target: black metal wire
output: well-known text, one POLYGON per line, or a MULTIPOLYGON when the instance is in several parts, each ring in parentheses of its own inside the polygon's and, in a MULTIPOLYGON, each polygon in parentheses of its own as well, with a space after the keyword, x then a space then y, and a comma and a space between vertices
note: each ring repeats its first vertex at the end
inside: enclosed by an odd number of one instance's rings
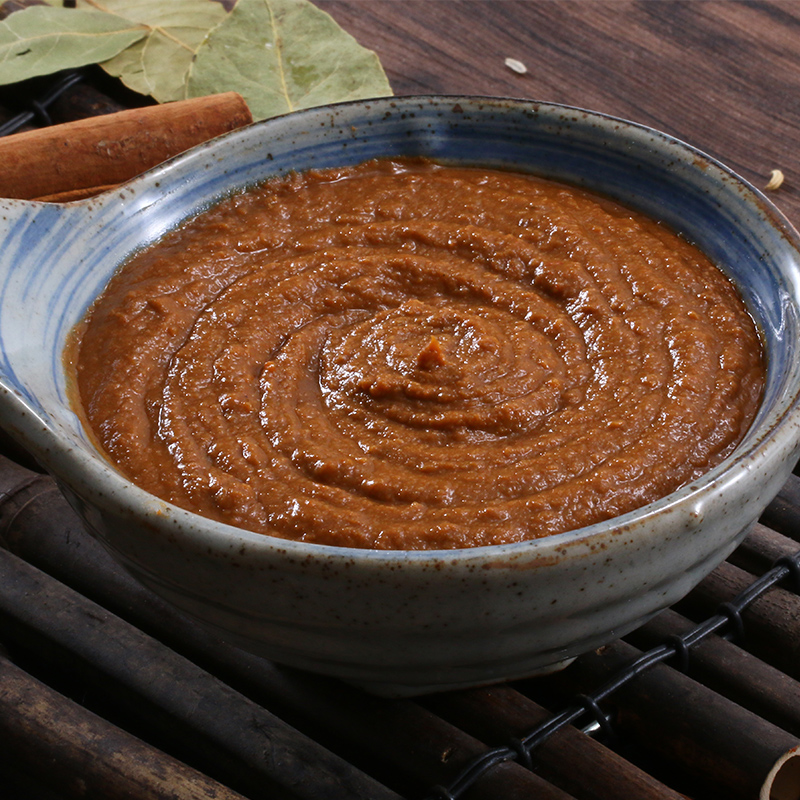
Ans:
POLYGON ((794 557, 790 556, 781 556, 774 562, 773 567, 784 566, 789 570, 788 580, 793 592, 800 595, 800 561, 794 557))
POLYGON ((603 685, 590 694, 577 695, 566 709, 553 715, 525 736, 511 741, 508 746, 493 748, 470 762, 449 785, 435 787, 425 800, 458 800, 480 778, 496 764, 512 759, 531 769, 533 751, 565 726, 576 722, 587 714, 599 723, 602 729, 608 734, 612 733, 609 719, 602 713, 599 703, 644 672, 661 663, 674 659, 678 668, 686 672, 691 649, 709 636, 718 632, 726 638, 742 641, 745 632, 741 613, 753 602, 782 581, 791 579, 795 593, 800 594, 800 550, 793 555, 777 559, 770 570, 754 581, 731 601, 720 604, 715 614, 683 634, 672 634, 661 644, 642 654, 603 685))
POLYGON ((53 123, 49 113, 49 108, 64 92, 84 79, 84 74, 79 71, 70 71, 57 77, 38 98, 28 101, 28 108, 0 125, 0 137, 16 132, 32 121, 36 121, 40 126, 47 126, 53 123))

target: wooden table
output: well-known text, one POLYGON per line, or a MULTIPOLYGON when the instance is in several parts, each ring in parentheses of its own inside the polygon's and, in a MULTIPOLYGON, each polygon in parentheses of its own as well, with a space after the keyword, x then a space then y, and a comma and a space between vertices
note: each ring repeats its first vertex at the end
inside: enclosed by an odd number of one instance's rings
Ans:
POLYGON ((655 127, 688 142, 727 164, 759 188, 766 186, 772 169, 781 169, 787 178, 782 188, 770 196, 796 226, 800 224, 800 186, 795 165, 800 146, 800 1, 742 2, 731 0, 368 0, 317 0, 316 5, 326 10, 363 45, 377 51, 396 95, 427 93, 504 95, 568 104, 598 111, 655 127), (504 64, 507 57, 517 59, 528 68, 520 75, 504 64))

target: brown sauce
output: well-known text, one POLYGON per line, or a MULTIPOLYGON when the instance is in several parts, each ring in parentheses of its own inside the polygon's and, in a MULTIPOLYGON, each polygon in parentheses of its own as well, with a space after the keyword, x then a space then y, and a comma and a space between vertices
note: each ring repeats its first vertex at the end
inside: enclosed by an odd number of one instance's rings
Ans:
POLYGON ((246 529, 307 542, 384 549, 460 548, 532 539, 606 520, 660 498, 701 475, 730 454, 755 417, 765 372, 759 335, 733 286, 698 250, 654 221, 562 185, 516 174, 403 161, 292 175, 225 201, 136 256, 118 272, 78 332, 72 358, 84 418, 112 462, 138 485, 179 506, 246 529))

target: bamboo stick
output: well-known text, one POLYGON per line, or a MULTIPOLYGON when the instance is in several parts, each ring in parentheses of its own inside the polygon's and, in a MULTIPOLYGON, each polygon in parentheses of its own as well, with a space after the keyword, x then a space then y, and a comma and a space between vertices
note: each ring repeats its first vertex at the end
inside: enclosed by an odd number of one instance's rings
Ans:
POLYGON ((800 541, 800 477, 796 474, 791 474, 777 496, 767 507, 761 517, 761 523, 796 541, 800 541))
MULTIPOLYGON (((475 760, 489 752, 487 745, 411 700, 394 700, 372 696, 331 679, 279 668, 270 680, 272 693, 280 688, 285 702, 310 719, 315 719, 362 747, 367 756, 408 772, 419 786, 447 785, 475 760)), ((537 773, 531 772, 512 760, 490 767, 461 797, 465 800, 501 800, 540 798, 571 798, 575 796, 537 773)))
MULTIPOLYGON (((688 664, 688 676, 755 713, 795 736, 800 736, 800 682, 792 678, 720 636, 711 635, 691 648, 688 664)), ((696 624, 670 609, 626 637, 626 641, 643 650, 658 646, 670 637, 684 634, 696 624)))
MULTIPOLYGON (((781 588, 773 588, 749 605, 742 615, 744 627, 744 640, 736 643, 755 655, 793 678, 800 679, 800 597, 781 588)), ((755 576, 726 562, 705 579, 685 598, 674 606, 675 610, 694 620, 704 619, 714 613, 719 605, 730 601, 751 584, 755 580, 755 576)))
MULTIPOLYGON (((679 800, 682 796, 598 742, 571 726, 567 726, 546 740, 532 755, 535 772, 546 779, 568 791, 581 800, 679 800)), ((437 694, 424 703, 436 713, 480 739, 500 745, 522 737, 550 717, 550 712, 508 685, 437 694)))
MULTIPOLYGON (((800 798, 797 767, 800 762, 800 740, 668 666, 658 664, 615 691, 607 703, 614 713, 614 727, 623 736, 633 737, 637 743, 667 762, 687 771, 721 797, 742 799, 769 798, 776 784, 785 792, 784 797, 800 798)), ((556 679, 579 691, 590 691, 609 680, 642 653, 626 642, 618 641, 608 646, 579 658, 556 679)))
MULTIPOLYGON (((334 740, 361 751, 364 761, 378 762, 382 769, 409 776, 414 790, 448 782, 468 762, 486 752, 488 747, 410 701, 393 701, 374 698, 335 681, 282 668, 219 642, 124 574, 83 528, 49 477, 35 474, 0 457, 0 542, 14 552, 129 620, 223 678, 262 704, 327 732, 334 740)), ((465 800, 493 800, 498 797, 567 800, 570 796, 515 763, 506 763, 494 767, 464 795, 465 800)), ((219 715, 227 715, 226 705, 216 702, 219 715)))
POLYGON ((751 573, 761 575, 768 571, 773 565, 776 560, 784 556, 792 556, 800 550, 800 543, 762 524, 757 523, 752 528, 747 537, 728 559, 731 564, 751 573))
POLYGON ((0 735, 5 755, 13 757, 20 766, 36 773, 41 781, 57 789, 60 797, 105 800, 245 800, 240 795, 119 729, 34 679, 0 655, 0 735))
POLYGON ((95 86, 81 82, 64 92, 51 106, 50 115, 55 122, 63 123, 123 111, 126 107, 98 90, 95 86))
POLYGON ((158 735, 177 740, 182 752, 190 752, 224 781, 254 798, 268 798, 277 793, 314 800, 320 797, 345 800, 361 796, 384 800, 399 800, 395 794, 265 710, 156 641, 10 553, 0 549, 0 624, 9 645, 47 662, 57 662, 63 678, 71 673, 90 677, 92 690, 111 702, 121 700, 125 710, 158 735))

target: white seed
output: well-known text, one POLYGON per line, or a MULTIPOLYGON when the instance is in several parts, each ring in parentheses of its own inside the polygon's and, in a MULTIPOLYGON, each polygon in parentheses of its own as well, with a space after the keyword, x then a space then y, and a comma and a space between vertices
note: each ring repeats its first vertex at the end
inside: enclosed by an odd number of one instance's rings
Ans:
POLYGON ((523 74, 527 73, 527 68, 524 63, 516 59, 510 58, 505 58, 505 65, 513 71, 519 74, 523 74))
POLYGON ((766 190, 770 191, 777 190, 784 183, 784 175, 782 171, 778 169, 771 170, 771 176, 769 181, 765 187, 766 190))

